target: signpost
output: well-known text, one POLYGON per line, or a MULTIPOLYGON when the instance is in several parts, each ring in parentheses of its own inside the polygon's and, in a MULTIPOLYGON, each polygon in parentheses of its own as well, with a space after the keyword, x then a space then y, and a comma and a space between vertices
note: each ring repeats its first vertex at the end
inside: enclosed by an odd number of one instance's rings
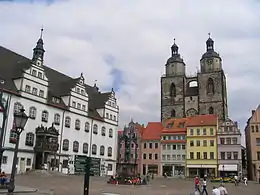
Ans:
POLYGON ((91 157, 87 157, 85 163, 85 168, 84 183, 84 195, 89 195, 89 183, 90 173, 91 161, 91 157))

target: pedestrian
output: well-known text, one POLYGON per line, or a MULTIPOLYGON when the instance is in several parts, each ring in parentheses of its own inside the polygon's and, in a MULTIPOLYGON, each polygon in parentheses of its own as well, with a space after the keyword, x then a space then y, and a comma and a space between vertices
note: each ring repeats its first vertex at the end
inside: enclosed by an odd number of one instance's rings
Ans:
POLYGON ((201 195, 203 195, 205 193, 207 195, 208 195, 207 188, 207 182, 206 177, 204 177, 202 185, 202 190, 201 195))
POLYGON ((235 182, 235 186, 238 186, 238 176, 235 175, 234 178, 235 182))
POLYGON ((215 186, 213 186, 212 195, 221 195, 220 192, 220 190, 215 186))
POLYGON ((200 187, 199 189, 200 181, 198 176, 196 176, 195 179, 195 190, 198 190, 200 193, 200 187))
POLYGON ((218 188, 220 192, 220 195, 228 195, 227 189, 225 188, 223 184, 220 184, 220 187, 218 188))
POLYGON ((244 177, 244 183, 246 187, 247 185, 248 179, 246 178, 248 177, 244 177))

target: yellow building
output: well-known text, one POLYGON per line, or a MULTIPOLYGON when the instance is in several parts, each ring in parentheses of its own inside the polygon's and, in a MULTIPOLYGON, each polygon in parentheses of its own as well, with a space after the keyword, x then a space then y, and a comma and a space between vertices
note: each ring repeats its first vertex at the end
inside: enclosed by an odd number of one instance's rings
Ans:
POLYGON ((210 177, 217 176, 218 167, 217 144, 217 139, 218 119, 216 115, 201 115, 199 116, 190 117, 187 123, 187 130, 186 163, 186 172, 188 177, 198 176, 203 177, 206 175, 210 177))

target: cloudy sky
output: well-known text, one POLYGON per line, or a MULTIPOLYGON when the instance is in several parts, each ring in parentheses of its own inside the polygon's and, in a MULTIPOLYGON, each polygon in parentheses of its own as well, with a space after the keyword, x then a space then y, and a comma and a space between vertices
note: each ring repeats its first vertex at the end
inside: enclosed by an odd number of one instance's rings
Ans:
POLYGON ((215 42, 215 47, 223 59, 223 65, 228 78, 228 91, 229 113, 232 119, 239 121, 240 129, 244 128, 246 119, 250 116, 250 112, 260 103, 260 90, 258 86, 260 69, 259 59, 260 49, 260 1, 241 0, 161 0, 51 0, 1 0, 0 5, 0 44, 28 57, 32 57, 32 50, 40 34, 40 27, 44 25, 44 39, 46 52, 45 59, 46 65, 63 72, 73 77, 78 77, 82 71, 88 83, 93 84, 95 79, 102 90, 110 90, 113 86, 116 90, 120 106, 121 126, 132 118, 141 123, 160 120, 160 77, 164 71, 164 65, 170 54, 170 47, 175 37, 179 50, 187 65, 187 74, 194 73, 199 66, 199 61, 205 50, 205 42, 210 32, 215 42))

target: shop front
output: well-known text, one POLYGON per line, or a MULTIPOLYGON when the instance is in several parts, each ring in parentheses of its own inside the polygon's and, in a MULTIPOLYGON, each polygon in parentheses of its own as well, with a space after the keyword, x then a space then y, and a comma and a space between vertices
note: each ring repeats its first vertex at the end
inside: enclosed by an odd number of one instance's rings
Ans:
POLYGON ((181 164, 176 164, 178 165, 173 165, 173 176, 185 176, 185 165, 181 164))
POLYGON ((172 177, 173 173, 173 165, 171 164, 164 164, 162 167, 162 176, 168 175, 166 176, 171 177, 172 177))
POLYGON ((187 165, 187 172, 186 176, 189 177, 193 177, 200 176, 198 177, 203 178, 205 176, 209 177, 209 178, 217 176, 217 165, 187 165))
POLYGON ((228 177, 236 175, 238 176, 238 165, 236 164, 219 164, 218 168, 219 174, 219 176, 224 177, 228 177))

